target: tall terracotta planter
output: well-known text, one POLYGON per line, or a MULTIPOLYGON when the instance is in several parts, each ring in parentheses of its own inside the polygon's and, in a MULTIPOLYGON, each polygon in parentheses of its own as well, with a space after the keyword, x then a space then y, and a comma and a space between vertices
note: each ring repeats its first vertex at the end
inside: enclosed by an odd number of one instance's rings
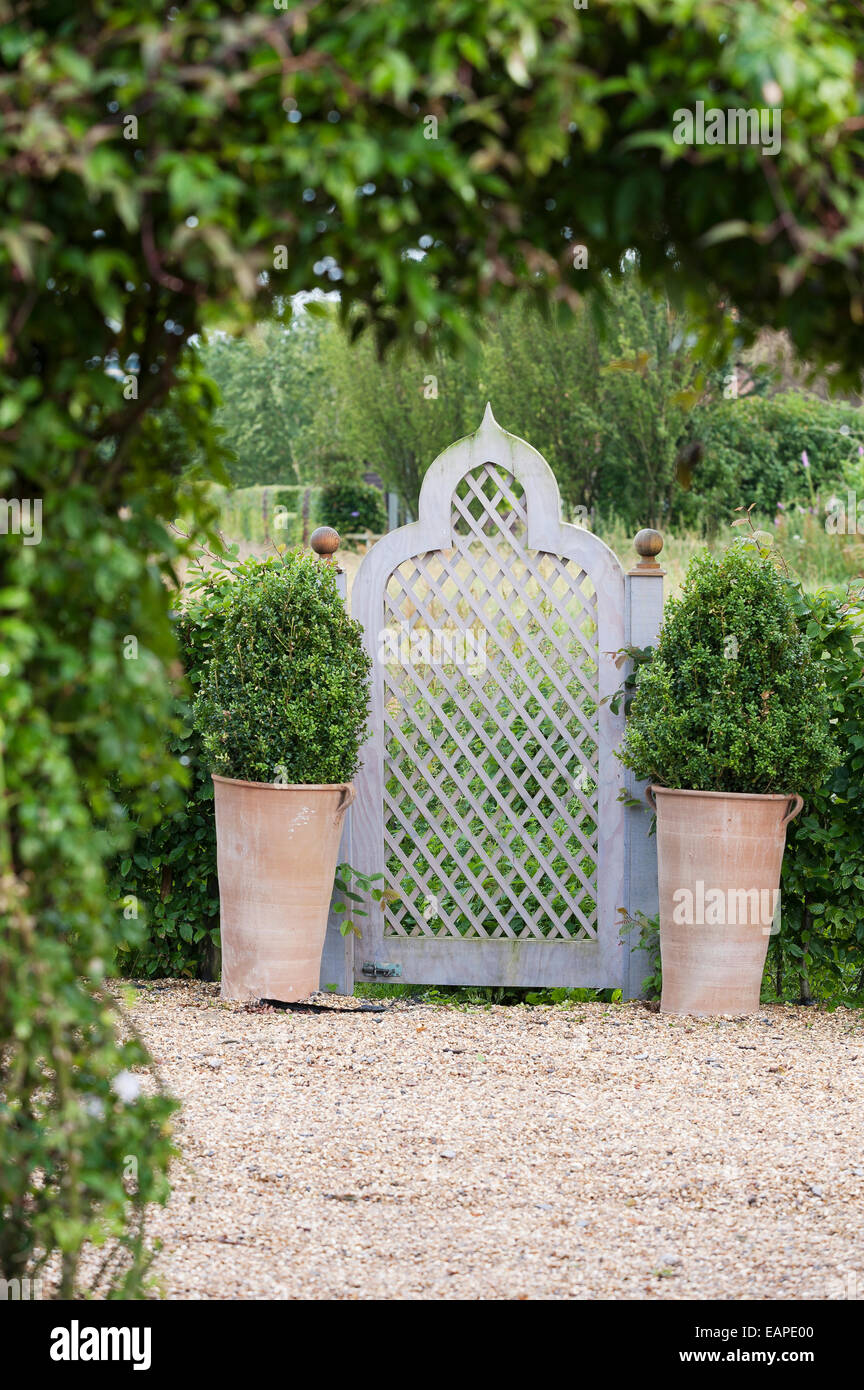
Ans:
POLYGON ((213 775, 221 924, 222 998, 236 1000, 269 999, 295 1003, 319 989, 319 973, 344 814, 354 798, 353 784, 279 786, 275 784, 241 781, 213 775))
POLYGON ((787 826, 804 805, 800 796, 678 790, 652 785, 647 793, 657 812, 660 930, 663 987, 660 1010, 677 1014, 746 1014, 757 1010, 780 877, 787 826))

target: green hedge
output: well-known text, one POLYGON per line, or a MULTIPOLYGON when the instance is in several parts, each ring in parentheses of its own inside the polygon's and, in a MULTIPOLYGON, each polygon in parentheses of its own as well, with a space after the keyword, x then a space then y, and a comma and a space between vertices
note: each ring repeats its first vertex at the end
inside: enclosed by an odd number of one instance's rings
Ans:
POLYGON ((217 612, 194 599, 174 620, 180 654, 190 692, 177 697, 174 704, 175 732, 167 738, 168 751, 188 769, 190 781, 185 801, 179 808, 163 808, 163 818, 151 829, 140 827, 133 848, 118 864, 113 887, 118 898, 135 916, 130 924, 129 943, 117 952, 116 969, 122 976, 193 976, 215 978, 218 974, 219 930, 219 906, 212 780, 202 755, 201 739, 192 722, 192 701, 199 686, 208 648, 220 620, 217 612))
POLYGON ((864 996, 864 717, 864 609, 850 595, 825 593, 810 596, 791 590, 799 622, 822 660, 841 761, 821 788, 806 795, 803 813, 789 828, 781 885, 782 931, 772 942, 769 963, 778 997, 788 997, 797 990, 801 999, 860 1004, 864 996))
POLYGON ((336 784, 350 782, 357 771, 360 749, 368 734, 368 674, 372 664, 363 647, 362 625, 350 617, 337 587, 336 569, 307 548, 211 570, 197 606, 198 615, 215 615, 206 635, 206 656, 194 709, 195 727, 200 731, 210 770, 215 774, 258 782, 282 781, 288 784, 336 784))
MULTIPOLYGON (((167 749, 189 772, 189 785, 184 805, 165 804, 161 820, 153 827, 141 823, 133 846, 115 865, 114 895, 133 917, 127 922, 126 941, 117 954, 115 968, 123 976, 217 976, 219 963, 219 905, 212 781, 201 737, 193 724, 193 710, 224 625, 238 620, 229 601, 233 587, 223 580, 213 583, 203 571, 193 569, 187 577, 185 608, 173 617, 187 688, 175 698, 173 728, 166 738, 167 749)), ((320 614, 311 627, 308 615, 300 624, 300 632, 316 632, 316 646, 303 654, 309 685, 316 662, 329 676, 331 686, 321 685, 316 724, 308 704, 296 712, 301 726, 292 749, 283 739, 274 742, 268 766, 281 759, 297 780, 337 780, 351 776, 352 757, 339 761, 333 745, 332 709, 339 708, 344 724, 352 697, 362 703, 363 678, 357 686, 357 669, 366 665, 357 648, 356 627, 345 615, 340 600, 335 623, 331 614, 327 643, 342 642, 339 661, 329 659, 320 614), (345 653, 354 650, 354 675, 341 693, 337 687, 345 674, 345 653), (314 742, 308 732, 314 723, 318 731, 319 762, 307 764, 314 742), (338 759, 333 767, 320 761, 324 756, 338 759)), ((245 580, 247 591, 257 572, 278 579, 282 572, 276 559, 238 563, 236 547, 210 570, 245 580)), ((287 558, 285 576, 310 572, 332 588, 333 574, 309 553, 287 558)), ((272 718, 251 720, 248 735, 264 729, 272 743, 272 718)), ((238 701, 236 725, 248 701, 238 701)), ((295 660, 291 669, 300 678, 302 671, 295 660)))
POLYGON ((319 488, 306 485, 291 485, 273 491, 273 504, 277 537, 284 534, 290 536, 289 545, 301 544, 318 525, 326 524, 322 502, 322 492, 319 488))
POLYGON ((737 506, 755 504, 759 514, 773 516, 779 503, 812 503, 813 494, 843 480, 853 460, 858 463, 858 444, 864 445, 864 415, 855 407, 827 402, 795 391, 768 397, 750 397, 718 402, 694 414, 693 434, 704 445, 704 457, 693 467, 690 491, 675 489, 674 517, 682 524, 699 524, 711 529, 724 524, 737 506), (809 469, 804 467, 801 454, 806 453, 809 469))
POLYGON ((320 504, 322 523, 333 527, 343 535, 367 531, 379 536, 387 530, 387 516, 384 498, 380 489, 362 482, 335 482, 323 487, 320 504))
POLYGON ((304 522, 306 538, 322 521, 321 489, 303 485, 280 486, 276 485, 257 485, 238 489, 214 488, 211 493, 220 513, 219 525, 224 535, 231 541, 242 541, 254 545, 284 544, 291 548, 302 543, 304 538, 304 522))
POLYGON ((718 792, 777 794, 820 785, 839 759, 829 727, 829 706, 821 660, 806 630, 800 629, 790 595, 793 591, 767 549, 741 537, 718 557, 704 550, 691 560, 680 596, 667 602, 659 639, 650 661, 641 666, 621 756, 637 777, 666 787, 718 792))

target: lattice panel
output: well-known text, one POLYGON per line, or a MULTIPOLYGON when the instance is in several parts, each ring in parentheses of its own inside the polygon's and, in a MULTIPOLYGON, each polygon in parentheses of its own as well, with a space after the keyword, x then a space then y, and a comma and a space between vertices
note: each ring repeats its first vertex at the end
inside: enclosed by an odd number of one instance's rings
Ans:
POLYGON ((451 498, 452 548, 420 554, 399 565, 388 578, 384 606, 384 829, 387 876, 399 899, 385 909, 385 936, 417 937, 586 939, 597 937, 598 668, 596 595, 588 575, 573 561, 527 548, 526 500, 521 485, 501 467, 488 463, 466 474, 451 498))

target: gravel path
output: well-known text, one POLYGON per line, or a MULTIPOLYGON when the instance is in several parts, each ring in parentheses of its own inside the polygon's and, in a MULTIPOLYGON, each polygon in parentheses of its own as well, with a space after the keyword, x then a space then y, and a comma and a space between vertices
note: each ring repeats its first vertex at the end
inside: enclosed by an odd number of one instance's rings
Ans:
POLYGON ((164 1081, 185 1104, 177 1131, 182 1150, 169 1207, 155 1213, 150 1230, 165 1242, 156 1267, 169 1298, 527 1298, 794 1299, 864 1295, 864 1017, 777 1006, 750 1020, 671 1020, 639 1005, 558 1008, 450 1008, 398 1000, 377 1005, 327 997, 318 1008, 258 1012, 219 1001, 217 985, 167 982, 140 988, 132 1012, 159 1062, 164 1081))

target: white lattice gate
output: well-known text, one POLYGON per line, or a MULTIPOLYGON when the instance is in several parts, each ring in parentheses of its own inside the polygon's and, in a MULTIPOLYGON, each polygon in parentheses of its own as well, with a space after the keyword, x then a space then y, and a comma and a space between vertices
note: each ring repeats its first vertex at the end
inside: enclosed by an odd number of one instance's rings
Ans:
POLYGON ((500 429, 488 407, 480 430, 441 453, 424 478, 417 521, 383 537, 366 556, 354 583, 351 611, 362 623, 373 664, 371 726, 353 812, 351 862, 366 873, 384 872, 392 901, 372 908, 354 952, 356 977, 423 983, 619 987, 627 976, 618 909, 628 904, 622 765, 612 754, 621 736, 623 715, 612 714, 608 699, 622 681, 614 656, 625 644, 625 576, 614 554, 591 532, 562 522, 558 489, 549 465, 530 445, 500 429))

